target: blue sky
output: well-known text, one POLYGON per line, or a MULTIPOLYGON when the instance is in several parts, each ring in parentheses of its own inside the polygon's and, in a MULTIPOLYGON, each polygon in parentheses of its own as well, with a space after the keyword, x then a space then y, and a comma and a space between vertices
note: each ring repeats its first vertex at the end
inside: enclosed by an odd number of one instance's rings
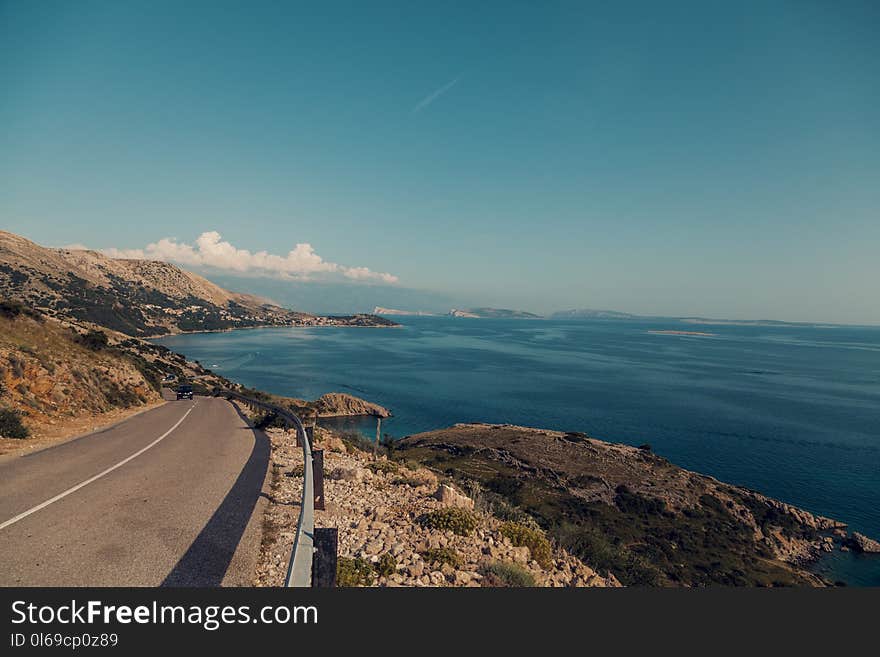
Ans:
POLYGON ((642 313, 880 323, 880 39, 880 5, 871 2, 591 3, 320 3, 0 2, 0 226, 48 245, 80 244, 101 249, 140 250, 166 237, 195 249, 184 264, 229 275, 278 275, 425 290, 470 304, 515 307, 541 312, 573 307, 609 308, 642 313), (197 238, 213 232, 234 248, 228 261, 199 252, 197 238), (312 246, 309 258, 285 258, 301 242, 312 246), (263 267, 251 255, 263 251, 281 258, 263 267), (315 255, 327 268, 297 269, 315 255), (257 269, 229 272, 227 264, 257 269))

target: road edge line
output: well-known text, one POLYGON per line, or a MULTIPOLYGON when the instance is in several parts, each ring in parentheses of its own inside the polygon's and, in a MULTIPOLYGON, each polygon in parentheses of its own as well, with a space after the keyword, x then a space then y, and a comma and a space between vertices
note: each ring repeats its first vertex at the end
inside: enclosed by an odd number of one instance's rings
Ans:
POLYGON ((0 524, 0 530, 12 525, 23 519, 77 491, 89 484, 101 478, 129 462, 145 452, 160 442, 174 431, 182 423, 195 407, 194 403, 181 418, 169 429, 157 439, 123 460, 88 479, 78 484, 32 508, 23 512, 0 524))

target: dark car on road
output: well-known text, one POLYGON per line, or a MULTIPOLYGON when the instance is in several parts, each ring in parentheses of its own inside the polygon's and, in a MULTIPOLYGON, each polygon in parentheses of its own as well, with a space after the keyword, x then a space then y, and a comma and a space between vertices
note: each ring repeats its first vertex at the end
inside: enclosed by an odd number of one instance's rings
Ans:
POLYGON ((190 385, 181 385, 177 387, 176 394, 178 400, 185 399, 193 399, 193 387, 190 385))

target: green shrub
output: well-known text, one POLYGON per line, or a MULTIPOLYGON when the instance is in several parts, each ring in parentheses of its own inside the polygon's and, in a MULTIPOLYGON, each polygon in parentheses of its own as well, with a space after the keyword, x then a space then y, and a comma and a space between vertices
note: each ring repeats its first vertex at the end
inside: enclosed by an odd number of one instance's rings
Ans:
POLYGON ((484 585, 500 587, 533 587, 536 585, 534 577, 531 573, 524 568, 516 564, 507 562, 493 562, 486 565, 481 569, 484 576, 484 585))
POLYGON ((382 576, 389 576, 395 573, 397 569, 397 562, 394 556, 390 553, 386 553, 381 555, 378 561, 373 566, 377 575, 382 576))
POLYGON ((431 565, 440 566, 447 564, 455 568, 460 568, 463 563, 463 559, 454 549, 447 547, 441 547, 437 548, 431 548, 421 553, 421 555, 426 562, 431 565))
POLYGON ((374 580, 374 572, 370 563, 364 559, 359 557, 354 558, 344 557, 339 557, 337 563, 337 587, 347 587, 370 586, 374 580))
POLYGON ((383 447, 386 453, 389 458, 393 458, 395 452, 396 446, 396 441, 392 435, 385 433, 381 441, 380 442, 380 446, 383 447))
POLYGON ((109 340, 107 334, 99 330, 91 330, 86 333, 78 337, 78 341, 87 348, 94 351, 100 351, 104 349, 108 346, 109 340))
POLYGON ((552 549, 550 543, 542 531, 516 522, 506 522, 500 528, 500 533, 509 539, 513 545, 519 547, 523 546, 528 547, 532 558, 544 568, 549 568, 552 564, 552 549))
POLYGON ((0 436, 5 438, 20 439, 26 439, 30 434, 30 430, 21 422, 21 412, 11 409, 0 409, 0 436))
POLYGON ((368 463, 366 467, 376 473, 380 472, 394 474, 398 473, 400 468, 396 463, 389 461, 384 461, 381 460, 368 463))
POLYGON ((449 507, 432 511, 424 514, 418 518, 418 522, 426 528, 442 530, 449 530, 458 535, 463 536, 468 536, 473 532, 477 525, 477 520, 473 513, 464 509, 455 507, 449 507))
POLYGON ((339 435, 346 447, 347 453, 351 454, 358 451, 367 452, 372 452, 374 449, 374 443, 368 439, 362 434, 356 431, 343 431, 339 435))
POLYGON ((495 493, 489 492, 487 496, 489 500, 489 510, 491 514, 500 520, 515 522, 522 524, 534 521, 531 516, 518 507, 511 504, 506 499, 495 493))
POLYGON ((0 316, 10 319, 15 319, 21 315, 25 315, 41 322, 43 321, 42 315, 37 311, 16 300, 4 299, 0 299, 0 316))
POLYGON ((23 310, 23 306, 20 302, 4 299, 0 301, 0 316, 2 316, 11 319, 15 318, 22 314, 23 310))
POLYGON ((254 427, 259 430, 264 430, 268 428, 285 428, 286 426, 285 422, 275 413, 271 411, 261 411, 253 420, 254 427))

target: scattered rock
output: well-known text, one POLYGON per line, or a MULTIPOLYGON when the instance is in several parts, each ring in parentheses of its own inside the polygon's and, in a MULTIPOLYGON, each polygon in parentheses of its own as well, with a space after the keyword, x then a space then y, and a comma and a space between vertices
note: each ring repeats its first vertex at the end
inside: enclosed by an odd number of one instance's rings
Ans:
MULTIPOLYGON (((339 527, 339 557, 360 557, 373 564, 378 564, 385 554, 396 560, 396 571, 388 576, 375 576, 373 586, 436 586, 472 587, 481 585, 480 567, 489 558, 520 562, 542 586, 596 586, 619 585, 614 579, 600 576, 574 556, 562 550, 555 552, 552 566, 546 571, 533 561, 527 547, 514 548, 500 533, 501 520, 476 512, 480 525, 471 536, 459 536, 447 531, 423 527, 415 520, 422 515, 449 505, 473 509, 473 500, 448 485, 440 485, 436 474, 425 468, 369 478, 372 455, 361 451, 333 451, 322 434, 327 477, 324 483, 328 509, 316 512, 315 526, 339 527), (395 478, 401 476, 422 481, 429 485, 409 486, 389 485, 395 478), (429 551, 436 551, 430 558, 423 556, 429 551)), ((255 581, 258 586, 280 586, 283 582, 299 510, 283 502, 300 500, 302 477, 278 477, 273 481, 272 498, 280 503, 266 505, 264 545, 255 581)), ((301 468, 302 455, 279 430, 269 429, 266 433, 272 442, 272 460, 283 470, 301 468)))

